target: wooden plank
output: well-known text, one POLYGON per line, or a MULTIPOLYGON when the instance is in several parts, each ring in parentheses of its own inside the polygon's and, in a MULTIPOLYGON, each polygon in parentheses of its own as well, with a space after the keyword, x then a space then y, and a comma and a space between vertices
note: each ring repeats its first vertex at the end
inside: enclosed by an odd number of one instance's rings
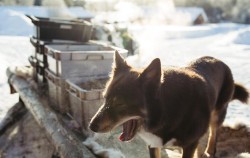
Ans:
POLYGON ((34 90, 26 79, 17 76, 12 74, 8 69, 7 71, 7 76, 10 77, 9 80, 10 83, 13 87, 19 94, 21 99, 27 108, 31 113, 36 121, 41 127, 45 129, 47 137, 49 138, 59 153, 61 158, 95 158, 95 156, 82 144, 82 140, 78 139, 76 135, 66 127, 62 123, 59 116, 49 107, 48 103, 47 98, 38 95, 38 93, 34 90))

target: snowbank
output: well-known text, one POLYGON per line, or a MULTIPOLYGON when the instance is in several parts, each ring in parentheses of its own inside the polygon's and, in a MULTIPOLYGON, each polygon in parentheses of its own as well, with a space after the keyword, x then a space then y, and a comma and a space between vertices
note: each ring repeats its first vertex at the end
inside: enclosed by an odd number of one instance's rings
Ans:
POLYGON ((0 86, 1 92, 0 101, 1 105, 0 110, 0 121, 4 116, 9 108, 17 102, 18 102, 18 94, 10 94, 9 86, 8 86, 6 74, 5 74, 7 67, 11 66, 20 65, 29 65, 28 58, 34 51, 34 49, 32 45, 31 45, 29 41, 29 37, 15 36, 0 36, 0 64, 1 62, 0 71, 0 86))
POLYGON ((249 41, 250 37, 250 29, 248 26, 246 29, 242 30, 239 32, 238 31, 238 36, 235 38, 234 43, 238 44, 249 45, 250 45, 250 39, 249 41))
POLYGON ((7 19, 0 23, 0 35, 12 35, 23 36, 27 36, 32 35, 33 31, 33 25, 29 19, 22 13, 17 11, 5 9, 1 10, 0 11, 0 19, 7 19))

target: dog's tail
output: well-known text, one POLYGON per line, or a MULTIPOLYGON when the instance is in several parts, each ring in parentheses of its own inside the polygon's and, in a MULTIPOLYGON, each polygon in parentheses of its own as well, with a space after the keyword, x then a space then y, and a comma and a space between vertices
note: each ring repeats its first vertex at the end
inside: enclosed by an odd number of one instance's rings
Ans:
POLYGON ((248 103, 249 95, 249 93, 247 89, 243 86, 241 84, 235 83, 235 88, 234 92, 233 99, 237 99, 243 103, 248 103))

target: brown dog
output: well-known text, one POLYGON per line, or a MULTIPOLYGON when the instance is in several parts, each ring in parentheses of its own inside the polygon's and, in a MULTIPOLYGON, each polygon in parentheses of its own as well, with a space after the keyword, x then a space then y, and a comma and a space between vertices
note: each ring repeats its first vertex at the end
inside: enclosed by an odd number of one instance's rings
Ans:
POLYGON ((161 70, 161 64, 159 59, 154 59, 146 69, 142 70, 137 70, 128 65, 122 57, 116 51, 115 55, 112 75, 108 83, 104 94, 105 102, 92 119, 89 128, 95 132, 107 132, 120 125, 123 125, 123 131, 120 137, 120 141, 129 141, 138 133, 152 149, 150 151, 151 157, 160 158, 160 148, 171 140, 174 140, 175 144, 183 148, 183 153, 182 158, 192 158, 199 140, 208 129, 210 133, 206 150, 202 157, 214 157, 216 148, 216 132, 224 120, 228 104, 232 99, 237 99, 244 103, 247 102, 249 95, 247 90, 241 85, 234 83, 231 71, 228 66, 221 61, 211 57, 203 57, 198 59, 191 63, 186 67, 177 68, 173 67, 161 70))

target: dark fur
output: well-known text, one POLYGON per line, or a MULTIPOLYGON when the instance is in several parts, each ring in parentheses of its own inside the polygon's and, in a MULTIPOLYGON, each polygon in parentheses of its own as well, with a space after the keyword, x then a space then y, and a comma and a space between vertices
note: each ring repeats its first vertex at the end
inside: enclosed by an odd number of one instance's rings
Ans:
POLYGON ((105 95, 106 102, 97 113, 92 120, 89 127, 94 131, 99 132, 106 132, 121 124, 121 120, 126 117, 136 117, 143 121, 142 126, 149 132, 163 139, 163 145, 173 138, 177 140, 176 144, 183 148, 183 158, 192 158, 199 140, 208 129, 209 126, 211 135, 209 138, 208 146, 203 157, 211 157, 215 154, 216 132, 218 127, 220 127, 225 117, 228 104, 232 99, 237 99, 243 102, 247 102, 249 95, 245 87, 235 84, 229 67, 221 61, 211 57, 203 57, 196 60, 186 67, 176 68, 178 67, 172 67, 161 70, 160 59, 155 59, 144 71, 136 70, 126 64, 126 62, 116 53, 116 59, 114 65, 112 77, 107 85, 105 95))

